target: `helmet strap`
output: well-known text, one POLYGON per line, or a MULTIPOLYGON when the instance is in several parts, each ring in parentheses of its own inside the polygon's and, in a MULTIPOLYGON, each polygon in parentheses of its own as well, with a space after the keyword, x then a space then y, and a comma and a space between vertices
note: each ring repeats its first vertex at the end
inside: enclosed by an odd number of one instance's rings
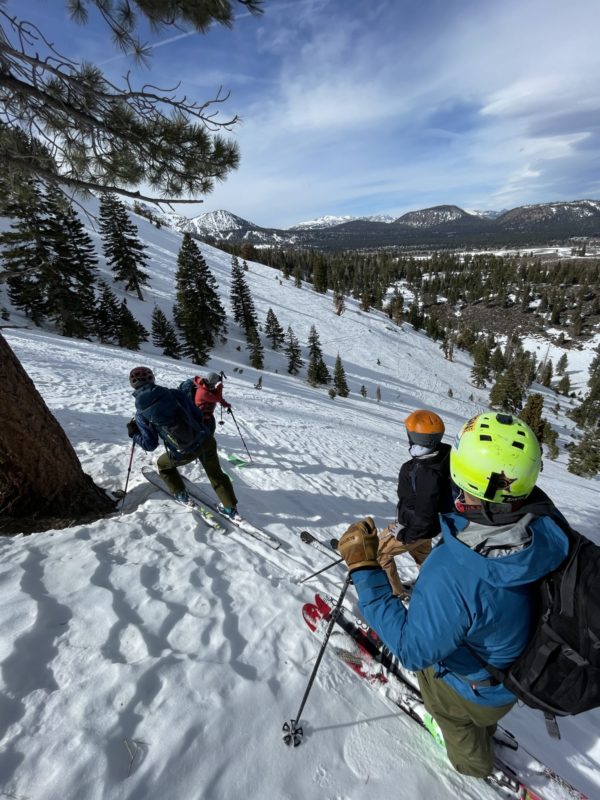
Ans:
POLYGON ((505 484, 505 478, 501 473, 493 472, 490 477, 488 483, 483 499, 487 501, 492 501, 495 496, 497 492, 502 487, 503 481, 505 484))

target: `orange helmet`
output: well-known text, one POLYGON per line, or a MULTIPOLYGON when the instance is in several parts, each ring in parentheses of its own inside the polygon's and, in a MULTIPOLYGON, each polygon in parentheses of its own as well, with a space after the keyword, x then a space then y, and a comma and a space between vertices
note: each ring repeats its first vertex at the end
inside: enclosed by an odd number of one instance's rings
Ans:
POLYGON ((426 447, 433 447, 441 441, 445 430, 445 426, 440 416, 434 412, 422 409, 418 409, 411 413, 404 421, 410 443, 426 447))

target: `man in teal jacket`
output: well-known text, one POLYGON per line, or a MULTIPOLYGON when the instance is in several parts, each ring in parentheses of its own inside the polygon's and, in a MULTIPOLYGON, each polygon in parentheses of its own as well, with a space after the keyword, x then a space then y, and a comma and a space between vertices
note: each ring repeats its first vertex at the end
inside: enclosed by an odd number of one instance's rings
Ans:
POLYGON ((553 518, 560 514, 549 499, 535 484, 541 467, 541 450, 532 430, 512 415, 484 413, 468 421, 462 428, 451 450, 450 465, 456 511, 441 516, 442 539, 424 564, 414 588, 408 610, 393 596, 385 574, 377 565, 377 532, 371 517, 352 525, 340 540, 339 548, 351 572, 364 618, 406 668, 416 671, 425 704, 442 731, 450 761, 459 772, 481 778, 491 774, 494 758, 492 737, 498 720, 509 711, 517 698, 480 666, 482 661, 503 668, 515 661, 529 641, 535 612, 533 583, 560 565, 568 553, 568 539, 553 518))

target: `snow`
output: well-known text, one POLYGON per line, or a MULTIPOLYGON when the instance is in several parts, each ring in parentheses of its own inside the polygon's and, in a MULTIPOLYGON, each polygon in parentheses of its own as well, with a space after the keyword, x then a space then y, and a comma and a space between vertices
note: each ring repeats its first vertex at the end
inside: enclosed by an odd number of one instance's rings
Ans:
POLYGON ((299 223, 290 227, 288 230, 324 228, 337 226, 347 222, 358 221, 370 221, 375 222, 390 223, 394 221, 396 217, 386 214, 378 214, 380 215, 360 216, 359 217, 348 215, 342 216, 328 215, 299 223))
MULTIPOLYGON (((414 407, 425 406, 443 414, 450 442, 465 419, 486 407, 487 393, 469 385, 470 359, 460 350, 452 363, 445 361, 438 345, 409 327, 398 328, 379 312, 362 313, 351 298, 342 317, 335 316, 331 297, 280 279, 280 273, 252 262, 246 275, 261 322, 271 306, 284 329, 290 324, 305 346, 311 324, 317 327, 328 367, 341 354, 352 394, 337 400, 286 373, 285 356, 266 347, 264 372, 248 368, 246 348, 236 325, 204 370, 226 371, 225 397, 231 402, 254 463, 231 471, 242 514, 281 540, 276 552, 239 532, 223 535, 208 530, 188 512, 154 490, 139 473, 157 457, 137 450, 123 512, 92 524, 0 540, 0 613, 2 627, 0 796, 49 800, 228 800, 270 798, 285 800, 361 800, 400 796, 408 798, 492 800, 491 788, 453 772, 442 749, 326 652, 302 717, 306 741, 294 750, 281 744, 281 725, 296 714, 319 648, 299 612, 317 589, 338 595, 345 573, 339 566, 303 585, 299 581, 325 564, 324 555, 300 543, 299 532, 305 528, 324 539, 341 534, 352 521, 369 513, 381 527, 394 518, 397 470, 407 456, 402 421, 414 407), (363 383, 369 392, 365 400, 357 392, 363 383), (252 388, 262 373, 263 391, 252 388)), ((173 386, 199 371, 193 364, 165 359, 148 343, 141 353, 64 338, 33 327, 2 331, 68 435, 87 473, 106 490, 124 486, 131 449, 124 426, 134 410, 126 375, 136 364, 149 364, 162 384, 173 386)), ((540 714, 518 708, 505 721, 525 745, 592 798, 600 798, 600 710, 561 721, 561 743, 548 739, 540 714)), ((170 318, 180 234, 134 217, 151 258, 145 303, 128 296, 129 308, 148 329, 155 302, 170 318)), ((598 542, 598 480, 586 480, 567 473, 565 450, 556 462, 546 461, 540 482, 574 526, 598 542)), ((221 251, 201 245, 228 308, 231 257, 221 251)), ((221 452, 246 456, 237 430, 227 415, 217 433, 221 452)), ((568 364, 571 377, 582 387, 592 352, 587 348, 568 364)), ((188 478, 207 484, 197 464, 182 468, 188 478)), ((569 438, 572 423, 560 412, 561 445, 569 438)), ((27 325, 26 319, 13 311, 10 324, 27 325)), ((356 607, 351 588, 346 605, 356 607)))

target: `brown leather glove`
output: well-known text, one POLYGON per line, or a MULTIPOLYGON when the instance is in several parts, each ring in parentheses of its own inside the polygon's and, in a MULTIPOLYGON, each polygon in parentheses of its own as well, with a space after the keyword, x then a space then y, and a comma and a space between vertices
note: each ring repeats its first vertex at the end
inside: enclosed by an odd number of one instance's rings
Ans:
POLYGON ((367 517, 360 521, 353 523, 342 536, 338 545, 338 550, 348 566, 350 572, 356 569, 366 567, 378 567, 377 555, 379 540, 377 534, 377 529, 371 517, 367 517))

